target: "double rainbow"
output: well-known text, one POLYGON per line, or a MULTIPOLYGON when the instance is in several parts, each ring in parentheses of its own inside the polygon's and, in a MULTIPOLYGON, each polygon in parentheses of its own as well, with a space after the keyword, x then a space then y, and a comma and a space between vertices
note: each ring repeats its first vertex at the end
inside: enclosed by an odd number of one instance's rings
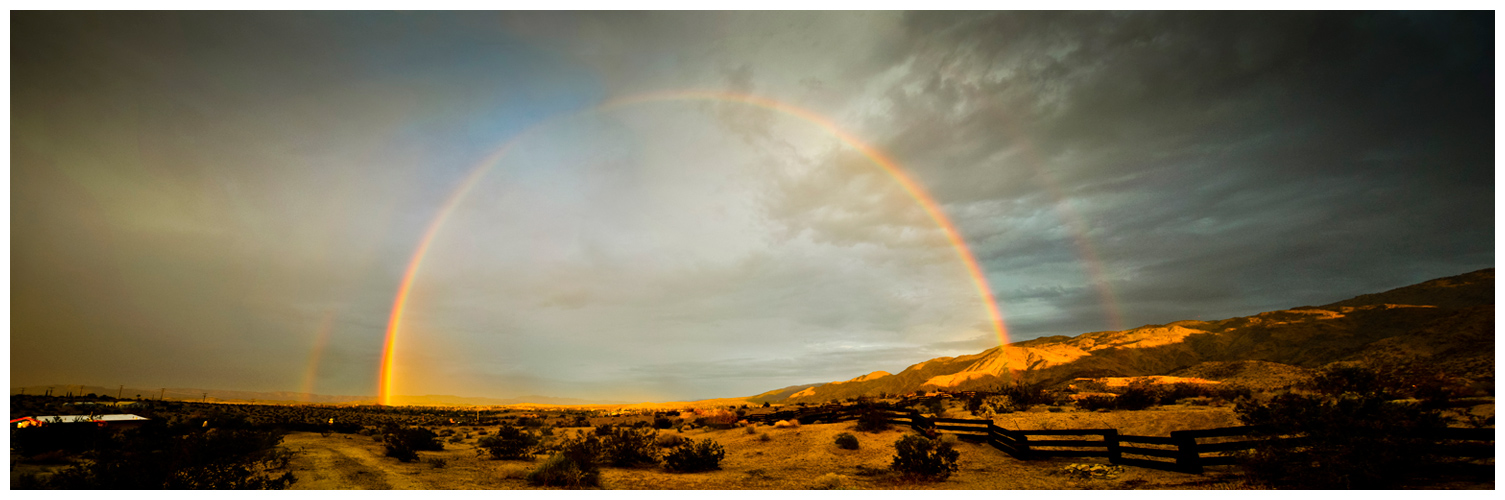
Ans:
MULTIPOLYGON (((986 310, 991 325, 1001 345, 1008 343, 1006 326, 985 274, 957 228, 935 200, 891 158, 839 127, 831 120, 810 110, 762 96, 740 93, 712 91, 674 91, 642 94, 612 100, 585 112, 602 112, 638 104, 673 101, 711 101, 750 105, 803 119, 822 128, 884 170, 925 212, 942 231, 966 269, 986 310)), ((422 266, 424 258, 446 221, 480 179, 524 138, 554 121, 548 120, 520 133, 480 162, 451 194, 427 228, 409 262, 398 289, 389 318, 380 366, 378 404, 388 405, 392 402, 396 352, 404 311, 415 280, 422 266)))

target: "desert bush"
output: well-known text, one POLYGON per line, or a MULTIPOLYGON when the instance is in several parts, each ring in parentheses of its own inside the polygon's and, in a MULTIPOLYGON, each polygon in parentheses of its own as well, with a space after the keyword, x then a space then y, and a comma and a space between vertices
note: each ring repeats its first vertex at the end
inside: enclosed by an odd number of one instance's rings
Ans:
POLYGON ((1169 405, 1174 404, 1183 399, 1202 397, 1208 397, 1214 394, 1213 390, 1204 384, 1179 382, 1173 384, 1168 388, 1160 392, 1158 404, 1165 405, 1169 405))
POLYGON ((873 433, 885 431, 890 429, 891 425, 887 419, 886 411, 875 408, 870 408, 863 411, 859 416, 857 420, 856 430, 863 432, 873 433))
POLYGON ((725 455, 723 447, 714 441, 708 439, 700 441, 687 440, 687 442, 675 448, 663 457, 666 469, 676 472, 695 472, 719 469, 719 464, 725 455))
POLYGON ((665 417, 656 417, 653 423, 653 427, 657 429, 669 429, 673 427, 673 422, 669 419, 665 417))
POLYGON ((759 441, 764 442, 770 442, 772 439, 770 435, 766 433, 762 433, 764 434, 759 435, 759 441))
POLYGON ((655 444, 662 448, 670 448, 678 446, 684 442, 685 438, 677 434, 659 434, 656 439, 655 444))
POLYGON ((428 460, 428 462, 432 468, 442 468, 446 467, 448 463, 446 459, 437 457, 433 457, 428 460))
POLYGON ((138 429, 111 435, 87 453, 93 459, 61 470, 46 478, 33 477, 13 484, 13 488, 146 490, 151 489, 285 489, 296 480, 291 472, 276 473, 287 465, 292 453, 277 448, 282 439, 281 432, 245 429, 205 429, 196 425, 170 425, 161 421, 153 421, 138 429))
POLYGON ((1109 392, 1109 388, 1103 381, 1092 379, 1088 379, 1086 380, 1077 380, 1072 382, 1071 385, 1072 389, 1079 393, 1084 392, 1109 392))
POLYGON ((1131 383, 1125 390, 1114 399, 1115 408, 1123 410, 1142 410, 1155 405, 1161 400, 1160 392, 1153 384, 1136 382, 1131 383))
POLYGON ((526 480, 531 484, 542 486, 557 486, 569 488, 578 488, 599 486, 599 472, 603 448, 600 438, 594 434, 576 433, 563 439, 557 447, 559 451, 552 455, 527 475, 526 480))
MULTIPOLYGON (((1026 411, 1032 406, 1053 403, 1055 399, 1053 395, 1047 392, 1042 385, 1035 384, 1015 383, 1003 387, 1000 391, 1000 395, 1009 398, 1013 411, 1026 411)), ((994 408, 1002 413, 1002 409, 994 408)))
POLYGON ((981 410, 985 396, 981 395, 974 395, 966 399, 965 407, 966 411, 976 416, 981 410))
POLYGON ((526 475, 525 479, 528 483, 538 486, 551 486, 575 489, 590 487, 598 487, 600 483, 599 470, 587 470, 578 463, 569 459, 564 454, 555 454, 526 475))
POLYGON ((775 423, 774 428, 796 428, 800 426, 799 421, 792 419, 790 420, 781 420, 775 423))
POLYGON ((745 431, 746 434, 751 435, 756 434, 757 432, 756 427, 754 426, 749 425, 749 426, 744 427, 745 431))
POLYGON ((443 450, 443 445, 438 439, 436 433, 421 427, 394 426, 388 427, 383 436, 383 441, 386 456, 396 458, 402 462, 409 462, 418 459, 417 451, 438 451, 443 450))
POLYGON ((738 415, 732 412, 721 409, 711 409, 697 412, 698 418, 696 423, 717 428, 728 428, 734 425, 738 419, 738 415))
POLYGON ((1076 401, 1076 406, 1081 409, 1088 410, 1094 410, 1111 409, 1115 408, 1115 401, 1116 397, 1104 395, 1094 395, 1082 398, 1076 401))
POLYGON ((1333 366, 1320 371, 1312 384, 1321 392, 1315 395, 1281 394, 1266 402, 1240 400, 1235 409, 1240 419, 1248 425, 1262 426, 1269 437, 1300 435, 1301 447, 1271 439, 1244 456, 1242 466, 1252 481, 1280 488, 1320 489, 1392 489, 1417 476, 1418 464, 1430 462, 1430 442, 1415 436, 1446 426, 1446 421, 1439 411, 1420 404, 1409 404, 1391 400, 1409 388, 1398 388, 1382 379, 1384 374, 1356 366, 1333 366))
POLYGON ((478 455, 489 455, 492 459, 511 460, 522 460, 531 459, 532 454, 540 444, 540 437, 524 430, 508 425, 502 425, 495 435, 481 438, 476 443, 478 455))
POLYGON ((854 450, 859 449, 859 443, 856 437, 852 434, 843 432, 837 435, 834 441, 837 446, 843 449, 854 450))
POLYGON ((656 442, 656 432, 646 428, 619 428, 615 429, 603 438, 601 444, 604 458, 606 462, 618 467, 628 467, 643 464, 653 464, 658 462, 658 454, 655 448, 656 442))
POLYGON ((959 452, 955 451, 950 444, 910 433, 894 443, 896 453, 889 468, 910 480, 936 481, 947 479, 949 475, 957 470, 956 462, 959 457, 959 452))
POLYGON ((1027 410, 1029 406, 1017 404, 1014 399, 1006 395, 988 396, 984 401, 984 407, 991 407, 995 413, 1001 414, 1005 414, 1027 410))
POLYGON ((1211 393, 1210 397, 1215 401, 1222 402, 1233 401, 1242 398, 1251 398, 1254 392, 1248 387, 1235 384, 1223 383, 1211 389, 1211 393))
POLYGON ((942 414, 944 411, 944 401, 937 397, 925 401, 922 405, 922 412, 938 415, 942 414))

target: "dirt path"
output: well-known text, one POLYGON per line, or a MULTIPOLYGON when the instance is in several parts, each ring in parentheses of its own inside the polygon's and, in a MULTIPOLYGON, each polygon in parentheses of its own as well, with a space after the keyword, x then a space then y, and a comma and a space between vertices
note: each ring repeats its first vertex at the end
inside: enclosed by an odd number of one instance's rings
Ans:
POLYGON ((283 447, 293 450, 295 454, 290 466, 298 480, 293 485, 291 489, 357 489, 361 490, 384 489, 430 489, 424 485, 395 470, 396 461, 381 456, 380 445, 363 436, 333 435, 327 438, 314 433, 293 433, 285 437, 283 447))

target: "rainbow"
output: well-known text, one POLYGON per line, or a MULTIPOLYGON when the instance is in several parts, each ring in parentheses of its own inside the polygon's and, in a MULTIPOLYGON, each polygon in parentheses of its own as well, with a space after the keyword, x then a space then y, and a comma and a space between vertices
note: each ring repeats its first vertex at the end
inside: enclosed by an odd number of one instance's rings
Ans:
MULTIPOLYGON (((1025 140, 1018 142, 1027 160, 1021 163, 1031 168, 1043 183, 1055 201, 1056 212, 1072 235, 1079 258, 1085 265, 1086 271, 1093 283, 1108 319, 1108 326, 1115 331, 1124 330, 1124 323, 1120 305, 1089 235, 1086 222, 1068 201, 1055 178, 1049 170, 1041 167, 1040 155, 1032 141, 1025 140)), ((1011 115, 1000 111, 995 111, 1008 136, 1020 138, 1027 138, 1011 115)), ((974 86, 967 86, 968 98, 979 101, 993 101, 994 106, 988 109, 1001 110, 1007 107, 974 86)), ((962 80, 966 79, 949 68, 943 72, 947 78, 962 80)))
POLYGON ((333 324, 334 310, 327 310, 316 333, 313 347, 309 359, 308 367, 305 372, 304 379, 301 389, 303 401, 308 402, 310 397, 313 393, 318 371, 318 367, 322 358, 322 354, 328 343, 333 324))
MULTIPOLYGON (((672 101, 715 101, 750 105, 803 119, 822 128, 884 170, 925 212, 942 231, 964 266, 986 310, 990 325, 1001 345, 1008 344, 1007 328, 986 276, 958 229, 933 198, 891 158, 838 126, 831 120, 810 110, 762 96, 735 92, 690 90, 639 94, 611 100, 581 113, 603 112, 637 104, 672 101)), ((398 289, 389 318, 380 366, 378 403, 384 405, 392 403, 396 349, 405 308, 425 256, 443 225, 469 192, 487 172, 523 138, 556 120, 551 119, 535 125, 514 137, 480 162, 452 193, 427 228, 409 262, 398 289)))

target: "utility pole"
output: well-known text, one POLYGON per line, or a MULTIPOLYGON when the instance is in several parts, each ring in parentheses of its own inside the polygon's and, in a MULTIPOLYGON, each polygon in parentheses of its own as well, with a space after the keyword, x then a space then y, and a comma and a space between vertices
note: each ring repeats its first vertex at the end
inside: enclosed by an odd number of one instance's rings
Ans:
POLYGON ((202 402, 207 403, 207 392, 203 393, 203 398, 202 402))
POLYGON ((163 400, 163 399, 165 396, 165 388, 162 388, 160 393, 159 394, 159 401, 163 400))
POLYGON ((119 386, 117 393, 117 401, 121 396, 123 392, 123 384, 119 386))

